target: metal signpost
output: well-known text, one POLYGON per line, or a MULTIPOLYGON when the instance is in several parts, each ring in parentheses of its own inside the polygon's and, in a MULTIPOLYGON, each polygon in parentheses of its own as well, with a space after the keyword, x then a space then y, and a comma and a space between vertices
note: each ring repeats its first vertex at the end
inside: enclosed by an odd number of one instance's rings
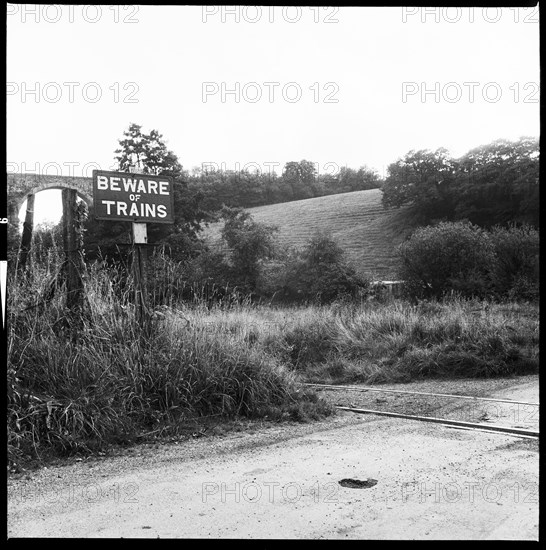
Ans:
POLYGON ((124 221, 132 221, 132 239, 134 247, 134 256, 133 267, 136 295, 136 306, 141 318, 147 313, 146 300, 147 223, 174 223, 174 194, 172 177, 135 173, 116 172, 93 170, 93 201, 96 220, 124 221))

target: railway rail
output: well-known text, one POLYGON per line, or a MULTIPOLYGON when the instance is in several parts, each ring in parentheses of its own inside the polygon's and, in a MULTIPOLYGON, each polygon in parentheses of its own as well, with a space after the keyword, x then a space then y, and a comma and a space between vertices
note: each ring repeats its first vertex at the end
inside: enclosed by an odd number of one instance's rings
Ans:
MULTIPOLYGON (((404 414, 393 412, 336 405, 337 409, 343 410, 360 414, 368 414, 421 421, 440 424, 453 428, 498 433, 498 432, 516 436, 535 439, 539 439, 539 431, 520 428, 512 426, 505 426, 463 421, 416 415, 404 414)), ((316 388, 322 390, 338 390, 360 392, 376 392, 452 398, 479 401, 497 402, 539 407, 539 403, 529 402, 500 398, 493 398, 453 394, 421 392, 364 386, 349 386, 326 384, 307 383, 307 386, 316 388)))

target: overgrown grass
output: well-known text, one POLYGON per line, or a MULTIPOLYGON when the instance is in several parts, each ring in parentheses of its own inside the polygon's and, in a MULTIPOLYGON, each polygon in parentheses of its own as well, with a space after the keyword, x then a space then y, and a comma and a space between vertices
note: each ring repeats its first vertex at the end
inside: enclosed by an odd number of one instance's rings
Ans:
POLYGON ((227 309, 217 308, 209 310, 187 308, 169 311, 168 316, 175 322, 195 330, 207 330, 213 333, 236 335, 239 340, 250 344, 264 356, 271 356, 309 382, 364 382, 368 383, 399 382, 428 377, 489 377, 514 375, 538 372, 539 358, 539 328, 538 303, 496 303, 452 297, 443 301, 421 302, 416 305, 404 301, 347 303, 297 308, 277 308, 246 305, 227 309))
MULTIPOLYGON (((26 281, 14 278, 10 280, 8 351, 8 446, 10 459, 14 464, 25 458, 95 451, 110 443, 129 442, 146 433, 173 434, 184 420, 215 416, 222 420, 239 417, 307 420, 330 414, 332 408, 300 384, 298 374, 283 364, 278 358, 255 347, 249 333, 233 329, 232 322, 212 328, 205 316, 206 308, 193 308, 193 316, 202 320, 189 326, 180 315, 156 313, 143 321, 138 318, 127 293, 120 295, 107 273, 95 268, 86 276, 88 302, 81 330, 75 331, 70 314, 64 310, 62 288, 38 307, 47 283, 48 266, 40 266, 26 281)), ((246 321, 240 315, 236 322, 240 325, 246 321)))
POLYGON ((456 298, 440 302, 336 303, 323 307, 277 308, 241 303, 211 307, 199 302, 159 308, 144 323, 138 320, 128 291, 122 291, 108 272, 92 266, 85 278, 87 301, 82 330, 75 333, 70 315, 65 311, 62 290, 48 284, 55 272, 54 265, 35 266, 28 281, 10 274, 8 301, 8 445, 11 463, 30 457, 95 451, 110 443, 134 441, 145 434, 173 434, 187 419, 228 418, 313 419, 331 413, 333 409, 300 382, 368 383, 405 381, 425 377, 490 377, 538 372, 539 351, 538 304, 467 302, 456 298), (50 293, 45 304, 35 306, 45 294, 50 293))
POLYGON ((427 377, 491 377, 538 372, 539 358, 539 335, 538 304, 497 304, 453 298, 442 302, 423 302, 417 305, 399 301, 382 304, 363 304, 360 308, 346 307, 307 308, 292 316, 291 325, 266 344, 278 353, 310 382, 363 382, 370 383, 407 381, 427 377))

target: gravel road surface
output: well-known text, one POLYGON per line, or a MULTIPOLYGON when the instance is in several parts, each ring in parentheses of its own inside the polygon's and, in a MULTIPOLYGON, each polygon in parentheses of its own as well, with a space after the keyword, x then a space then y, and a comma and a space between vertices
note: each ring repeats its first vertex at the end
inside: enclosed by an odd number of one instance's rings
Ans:
MULTIPOLYGON (((243 430, 196 437, 176 443, 136 446, 110 458, 73 460, 8 479, 8 537, 241 538, 386 539, 503 539, 538 540, 538 441, 501 434, 462 430, 416 421, 341 412, 334 417, 311 423, 248 423, 243 430)), ((472 404, 433 401, 401 404, 405 398, 366 394, 359 406, 381 405, 385 410, 457 418, 467 410, 466 419, 481 418, 485 422, 524 425, 539 429, 533 412, 490 408, 471 412, 472 404)), ((529 376, 510 379, 473 381, 418 382, 390 387, 423 391, 484 395, 538 402, 538 376, 529 376)), ((343 392, 332 399, 347 402, 356 400, 355 393, 343 392)))

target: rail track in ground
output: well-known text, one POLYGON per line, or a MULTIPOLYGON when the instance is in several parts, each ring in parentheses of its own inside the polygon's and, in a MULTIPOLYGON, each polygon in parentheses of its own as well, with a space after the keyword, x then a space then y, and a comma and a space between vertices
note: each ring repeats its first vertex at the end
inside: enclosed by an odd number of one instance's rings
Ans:
MULTIPOLYGON (((359 407, 352 405, 348 406, 337 404, 333 405, 338 409, 359 414, 367 414, 440 424, 451 428, 498 433, 520 437, 535 439, 539 439, 539 431, 532 429, 528 426, 521 426, 520 407, 523 406, 527 424, 533 424, 535 419, 538 425, 538 415, 539 403, 502 398, 498 398, 442 393, 424 392, 365 386, 355 386, 326 384, 309 383, 305 385, 323 391, 341 391, 365 394, 383 393, 392 395, 396 397, 415 396, 422 398, 440 398, 444 399, 469 401, 474 405, 481 402, 490 405, 495 404, 511 405, 512 409, 499 413, 498 407, 496 411, 498 417, 505 420, 507 416, 513 416, 515 421, 511 425, 489 424, 482 422, 441 418, 419 414, 409 414, 392 411, 359 407), (529 415, 529 408, 534 412, 529 415)), ((474 412, 482 415, 481 419, 490 419, 487 413, 482 409, 474 412)), ((376 402, 385 403, 386 399, 376 399, 376 402)), ((472 411, 465 411, 472 416, 472 411)), ((456 407, 454 411, 460 410, 456 407)))

